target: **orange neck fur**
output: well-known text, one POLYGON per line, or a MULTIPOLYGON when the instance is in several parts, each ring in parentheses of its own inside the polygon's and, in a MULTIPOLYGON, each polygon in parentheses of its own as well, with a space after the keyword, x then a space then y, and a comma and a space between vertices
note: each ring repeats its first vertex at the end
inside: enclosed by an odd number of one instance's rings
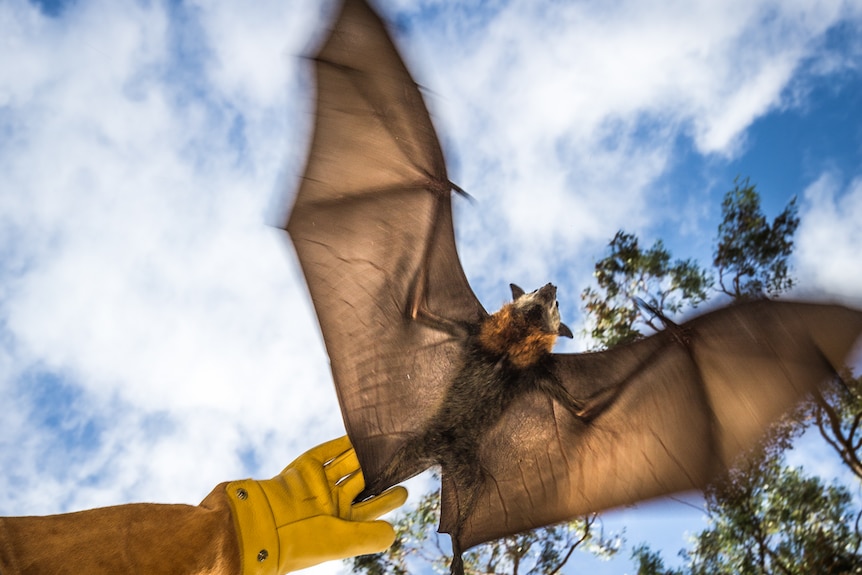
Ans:
POLYGON ((481 326, 478 338, 480 345, 489 352, 501 355, 506 355, 514 367, 525 368, 535 364, 545 355, 551 352, 557 338, 556 334, 544 332, 537 326, 528 324, 521 315, 514 312, 512 304, 506 304, 498 311, 486 319, 481 326))

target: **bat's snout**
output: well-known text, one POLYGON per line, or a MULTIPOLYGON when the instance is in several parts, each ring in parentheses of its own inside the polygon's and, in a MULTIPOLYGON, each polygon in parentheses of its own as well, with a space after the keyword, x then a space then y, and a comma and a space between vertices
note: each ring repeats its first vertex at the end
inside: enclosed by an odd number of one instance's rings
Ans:
POLYGON ((549 283, 537 290, 537 294, 541 300, 547 304, 554 303, 556 300, 557 287, 550 283, 549 283))

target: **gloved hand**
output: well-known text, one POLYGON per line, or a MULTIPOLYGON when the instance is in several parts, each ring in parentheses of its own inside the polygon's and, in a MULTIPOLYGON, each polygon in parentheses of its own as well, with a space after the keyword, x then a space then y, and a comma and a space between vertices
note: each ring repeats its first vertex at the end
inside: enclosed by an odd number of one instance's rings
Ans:
POLYGON ((382 551, 394 543, 395 531, 387 522, 373 519, 402 505, 408 494, 404 487, 396 487, 361 503, 353 504, 353 500, 364 488, 364 481, 355 452, 346 436, 325 443, 304 453, 274 478, 262 481, 246 480, 230 482, 226 487, 239 539, 243 575, 280 575, 326 561, 382 551))

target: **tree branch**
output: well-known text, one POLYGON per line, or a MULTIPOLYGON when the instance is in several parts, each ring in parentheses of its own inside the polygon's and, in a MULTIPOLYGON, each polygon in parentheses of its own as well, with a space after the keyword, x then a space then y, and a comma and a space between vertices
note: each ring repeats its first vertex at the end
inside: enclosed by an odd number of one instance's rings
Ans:
POLYGON ((557 566, 553 570, 549 571, 547 575, 556 575, 567 562, 576 548, 580 546, 587 538, 590 534, 592 525, 596 519, 597 515, 593 515, 589 517, 584 517, 584 532, 582 536, 570 546, 567 553, 557 566))
MULTIPOLYGON (((841 415, 829 404, 820 392, 815 392, 814 399, 819 409, 816 415, 817 424, 822 436, 838 453, 851 470, 858 478, 862 480, 862 462, 857 455, 852 442, 852 435, 846 437, 841 425, 842 421, 841 415), (831 438, 826 430, 821 413, 826 414, 832 434, 831 438)), ((858 421, 858 416, 852 428, 855 432, 858 421)))

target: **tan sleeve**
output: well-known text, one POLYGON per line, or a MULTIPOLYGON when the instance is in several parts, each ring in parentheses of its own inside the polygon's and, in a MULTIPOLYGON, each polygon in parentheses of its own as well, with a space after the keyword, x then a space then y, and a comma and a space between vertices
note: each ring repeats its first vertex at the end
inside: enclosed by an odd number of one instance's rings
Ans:
POLYGON ((225 483, 214 489, 199 506, 151 504, 131 504, 52 516, 0 518, 0 575, 63 575, 67 574, 112 575, 127 573, 144 573, 148 575, 234 575, 240 572, 239 550, 233 521, 225 493, 225 483))

